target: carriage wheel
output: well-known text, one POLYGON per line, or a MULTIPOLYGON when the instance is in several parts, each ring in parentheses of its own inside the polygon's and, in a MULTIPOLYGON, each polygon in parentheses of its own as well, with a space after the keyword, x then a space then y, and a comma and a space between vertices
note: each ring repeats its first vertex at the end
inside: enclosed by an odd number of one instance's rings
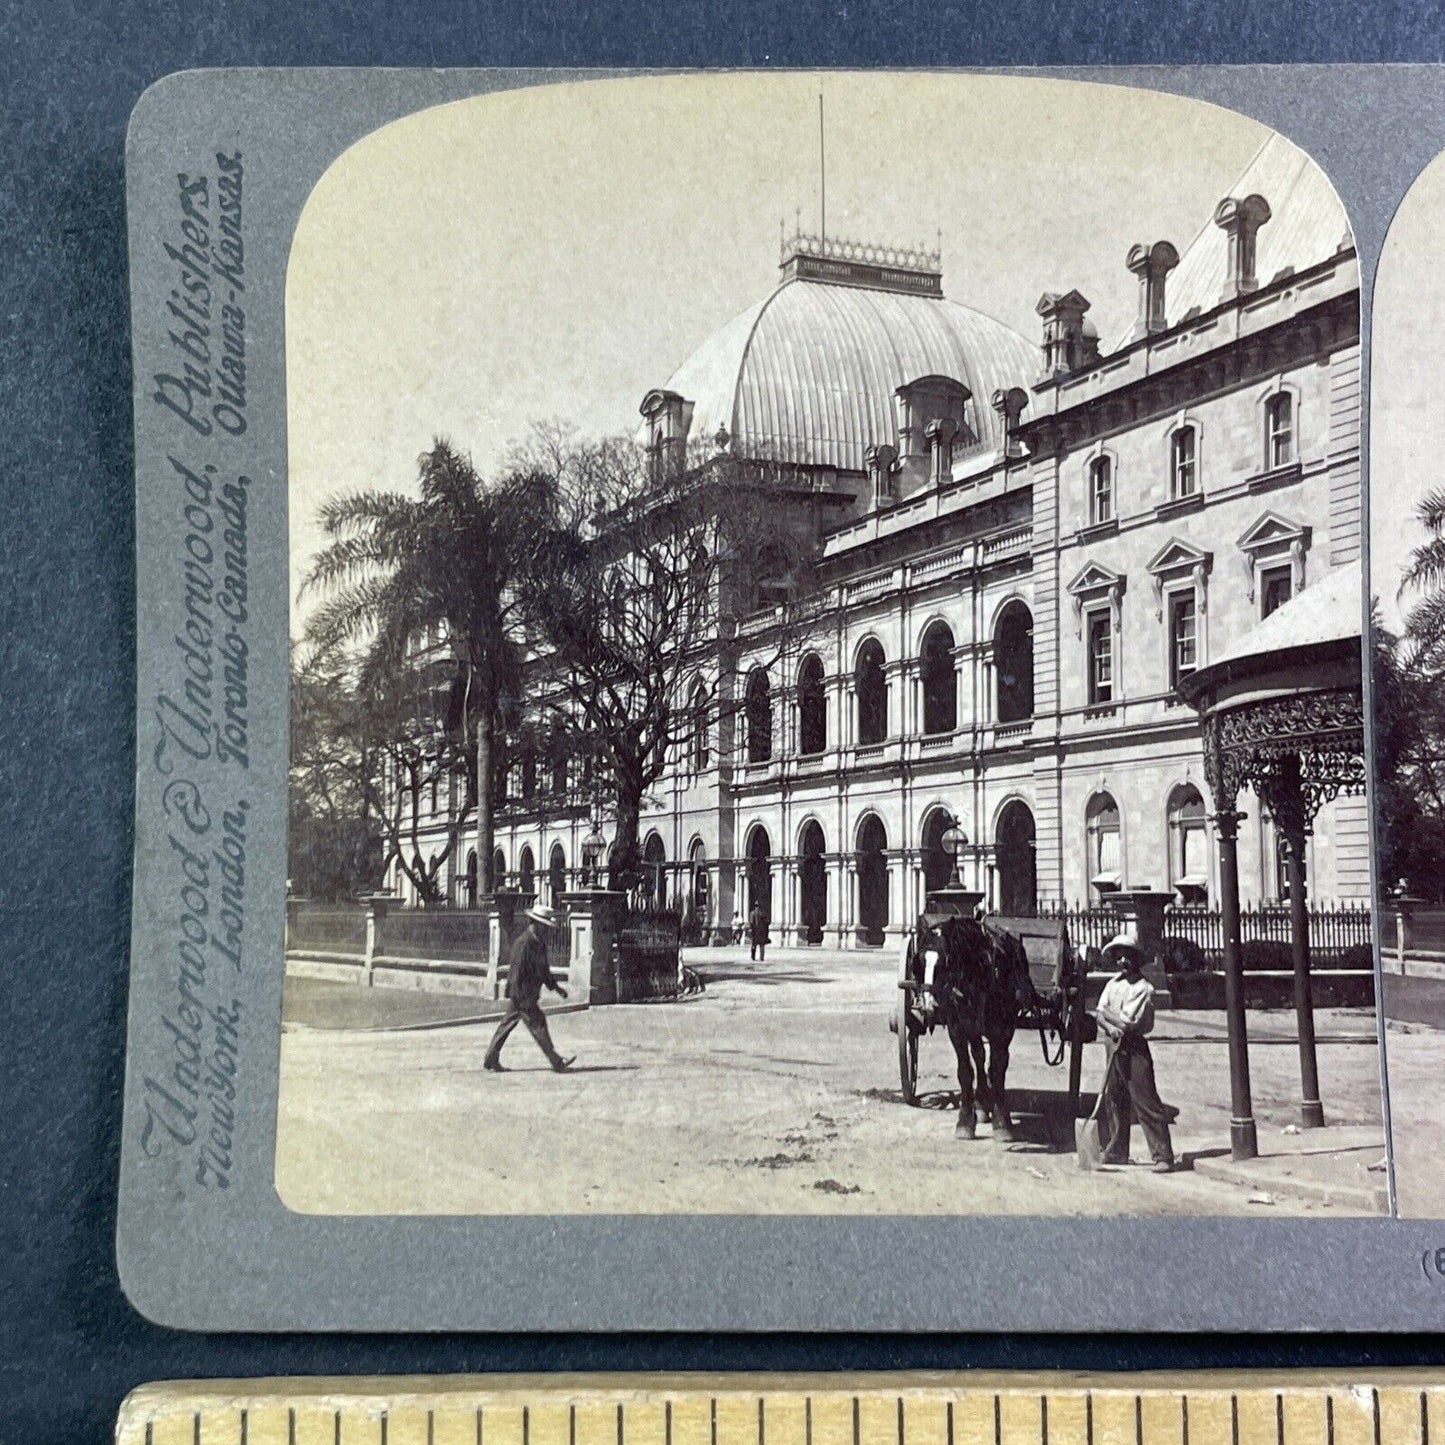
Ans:
POLYGON ((897 1037, 898 1041, 901 1089, 904 1102, 909 1105, 917 1105, 918 1035, 909 1028, 909 992, 900 988, 897 1009, 897 1037))
POLYGON ((1066 998, 1067 1020, 1067 1035, 1069 1048, 1068 1075, 1070 1119, 1078 1119, 1081 1087, 1085 1015, 1085 987, 1087 979, 1087 965, 1081 957, 1075 964, 1066 998))
POLYGON ((910 1008, 914 978, 914 939, 910 936, 904 939, 901 957, 898 996, 895 1008, 894 1024, 898 1045, 901 1091, 905 1104, 916 1105, 918 1101, 917 1085, 918 1069, 918 1035, 910 1027, 910 1008))

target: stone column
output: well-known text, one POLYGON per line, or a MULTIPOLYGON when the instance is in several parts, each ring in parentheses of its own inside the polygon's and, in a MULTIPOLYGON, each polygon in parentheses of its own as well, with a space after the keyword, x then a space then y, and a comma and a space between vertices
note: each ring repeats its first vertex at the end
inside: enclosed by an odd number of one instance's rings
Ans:
POLYGON ((1165 912, 1172 898, 1172 893, 1150 889, 1121 889, 1106 896, 1107 905, 1120 915, 1121 925, 1130 925, 1136 934, 1144 960, 1143 972, 1155 989, 1160 1003, 1167 1005, 1169 1001, 1168 980, 1162 964, 1162 943, 1165 912))
POLYGON ((562 903, 568 913, 570 938, 569 947, 568 988, 572 1001, 592 1005, 617 1002, 617 976, 614 960, 615 946, 627 895, 603 889, 587 889, 563 894, 562 903))
POLYGON ((482 905, 488 914, 488 949, 487 970, 483 990, 485 996, 495 999, 503 997, 509 951, 518 931, 518 916, 531 906, 531 898, 515 890, 500 890, 484 897, 482 905))
POLYGON ((285 901, 285 929, 283 949, 283 955, 291 950, 297 923, 297 919, 303 904, 310 901, 295 895, 288 895, 285 901))

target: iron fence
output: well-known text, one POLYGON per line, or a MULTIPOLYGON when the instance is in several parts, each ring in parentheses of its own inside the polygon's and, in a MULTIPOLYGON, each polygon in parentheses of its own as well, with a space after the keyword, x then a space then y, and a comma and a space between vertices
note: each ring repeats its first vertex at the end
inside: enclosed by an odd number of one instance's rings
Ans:
POLYGON ((616 1001, 620 1003, 677 996, 684 986, 681 959, 681 914, 675 910, 655 909, 629 909, 622 917, 614 942, 614 964, 616 972, 616 1001))
MULTIPOLYGON (((1312 967, 1371 966, 1366 956, 1373 948, 1372 915, 1368 905, 1310 905, 1307 911, 1312 967)), ((1163 933, 1166 944, 1166 962, 1179 968, 1221 968, 1224 949, 1223 915, 1216 909, 1172 905, 1165 909, 1163 933)), ((1246 967, 1290 967, 1291 922, 1288 905, 1264 903, 1242 907, 1240 917, 1246 967)), ((1057 904, 1040 907, 1039 916, 1064 920, 1072 946, 1086 951, 1100 951, 1122 926, 1121 915, 1108 907, 1057 904)))

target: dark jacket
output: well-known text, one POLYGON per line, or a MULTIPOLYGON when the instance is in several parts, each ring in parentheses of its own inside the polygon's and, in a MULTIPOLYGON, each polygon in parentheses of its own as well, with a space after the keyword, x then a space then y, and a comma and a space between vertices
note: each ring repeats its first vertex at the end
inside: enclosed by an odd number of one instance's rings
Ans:
POLYGON ((760 907, 755 907, 749 915, 749 927, 750 941, 754 943, 766 943, 768 935, 768 921, 767 916, 760 907))
POLYGON ((557 981, 550 969, 545 938, 529 926, 524 932, 514 939, 509 950, 507 990, 511 999, 523 1005, 535 1004, 539 1000, 543 987, 557 990, 557 981))

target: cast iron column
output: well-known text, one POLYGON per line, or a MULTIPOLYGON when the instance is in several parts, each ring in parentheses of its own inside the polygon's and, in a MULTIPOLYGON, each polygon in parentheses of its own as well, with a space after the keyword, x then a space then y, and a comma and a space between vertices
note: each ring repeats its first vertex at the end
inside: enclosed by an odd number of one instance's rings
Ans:
POLYGON ((1306 1128, 1324 1127, 1324 1117, 1319 1088, 1313 1009, 1305 860, 1310 814, 1304 791, 1300 757, 1281 757, 1268 790, 1267 804, 1284 841, 1290 904, 1291 957, 1301 1079, 1301 1125, 1306 1128))
POLYGON ((1253 1159, 1258 1154, 1256 1128, 1252 1114, 1242 957, 1237 842, 1238 812, 1231 808, 1216 812, 1214 821, 1218 831, 1222 920, 1224 940, 1224 979, 1231 1094, 1231 1152, 1234 1160, 1253 1159))
POLYGON ((1305 835, 1290 828, 1286 833, 1287 875, 1290 892, 1291 937, 1293 982, 1301 1076, 1301 1125, 1306 1128, 1323 1127, 1325 1121, 1319 1088, 1310 969, 1309 929, 1304 868, 1305 835))

